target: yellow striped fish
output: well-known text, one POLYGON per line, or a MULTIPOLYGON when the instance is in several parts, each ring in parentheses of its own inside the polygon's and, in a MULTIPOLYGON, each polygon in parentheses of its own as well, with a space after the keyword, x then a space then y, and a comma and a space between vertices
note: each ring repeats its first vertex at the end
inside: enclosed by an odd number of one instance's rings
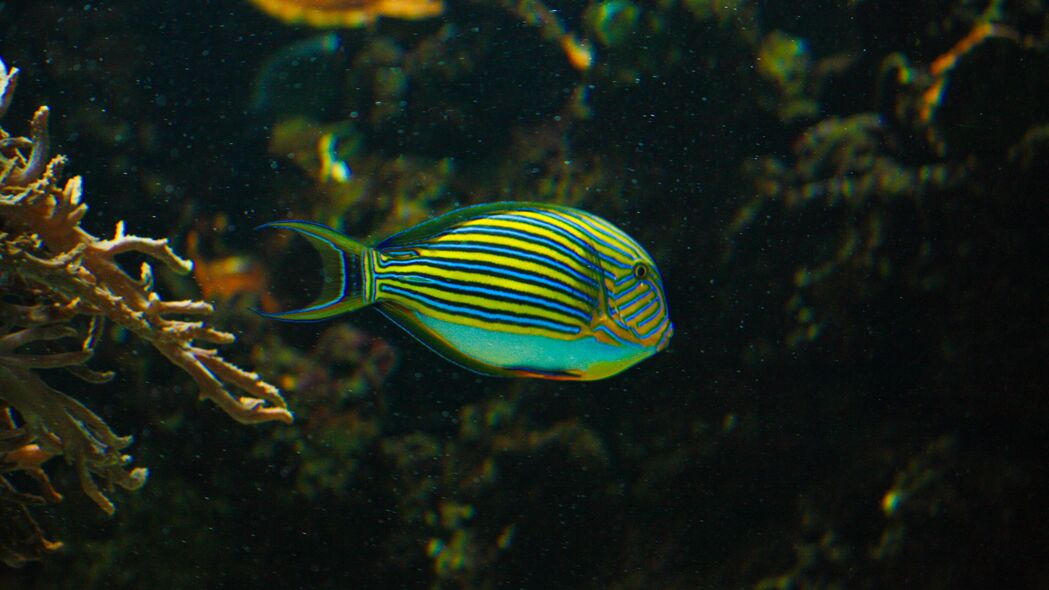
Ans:
POLYGON ((266 317, 288 321, 317 321, 372 305, 432 349, 457 364, 485 375, 592 381, 614 375, 665 348, 673 332, 660 275, 652 259, 638 243, 604 219, 576 209, 538 203, 506 202, 465 207, 421 224, 368 247, 328 227, 307 221, 279 221, 259 226, 292 230, 304 236, 321 254, 325 279, 321 295, 308 307, 279 313, 259 313, 266 317))

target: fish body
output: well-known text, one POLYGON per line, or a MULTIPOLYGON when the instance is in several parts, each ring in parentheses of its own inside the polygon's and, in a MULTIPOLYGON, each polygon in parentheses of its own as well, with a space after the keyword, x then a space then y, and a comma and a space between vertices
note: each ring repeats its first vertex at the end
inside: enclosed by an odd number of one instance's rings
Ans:
POLYGON ((326 226, 306 221, 280 221, 261 226, 295 230, 311 242, 322 256, 325 285, 315 302, 301 309, 260 315, 287 321, 318 321, 372 305, 442 356, 479 373, 498 376, 578 380, 595 380, 613 375, 665 348, 673 332, 660 275, 650 256, 638 243, 606 220, 576 209, 537 203, 509 202, 467 206, 399 233, 369 248, 326 226))

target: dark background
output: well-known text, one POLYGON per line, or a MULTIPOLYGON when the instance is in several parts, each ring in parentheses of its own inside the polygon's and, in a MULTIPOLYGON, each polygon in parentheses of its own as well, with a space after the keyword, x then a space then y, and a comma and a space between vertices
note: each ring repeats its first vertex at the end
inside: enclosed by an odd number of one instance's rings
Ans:
MULTIPOLYGON (((1046 487, 1049 302, 1044 171, 1049 162, 1049 22, 1043 2, 927 2, 908 7, 871 2, 552 3, 567 28, 595 42, 595 66, 581 73, 508 3, 452 1, 440 18, 338 31, 341 48, 271 84, 259 74, 317 31, 282 24, 243 2, 109 2, 0 2, 0 56, 24 72, 4 128, 17 133, 39 103, 52 107, 52 143, 85 179, 86 228, 103 235, 121 218, 135 234, 169 237, 183 253, 191 231, 201 238, 204 257, 237 256, 266 268, 273 294, 282 302, 304 298, 317 277, 309 251, 249 229, 272 219, 298 215, 341 225, 351 235, 382 235, 463 203, 505 199, 561 201, 604 215, 647 246, 661 268, 677 333, 668 350, 612 379, 586 384, 488 379, 452 367, 372 312, 308 326, 268 324, 247 312, 258 292, 217 299, 217 323, 241 336, 225 353, 281 385, 298 422, 244 428, 195 396, 188 378, 167 366, 146 344, 113 333, 94 362, 121 374, 106 387, 46 378, 100 413, 121 434, 133 434, 135 462, 152 470, 143 491, 113 493, 119 512, 108 519, 80 493, 72 469, 55 460, 48 471, 67 499, 34 515, 64 549, 20 570, 0 570, 0 586, 13 588, 386 587, 552 588, 1044 587, 1049 570, 1046 487), (320 131, 338 130, 360 190, 317 182, 306 156, 320 131), (983 21, 1009 32, 972 43, 944 73, 929 68, 983 21), (251 108, 258 91, 274 98, 268 111, 251 108)), ((186 280, 162 276, 162 291, 197 295, 186 280)))

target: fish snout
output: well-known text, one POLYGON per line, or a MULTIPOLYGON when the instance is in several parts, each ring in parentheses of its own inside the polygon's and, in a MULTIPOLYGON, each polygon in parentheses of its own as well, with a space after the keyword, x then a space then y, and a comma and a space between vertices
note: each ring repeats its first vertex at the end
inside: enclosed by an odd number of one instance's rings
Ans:
POLYGON ((657 352, 664 350, 668 345, 670 340, 674 333, 674 327, 672 323, 668 322, 667 328, 663 335, 660 339, 657 345, 657 352))

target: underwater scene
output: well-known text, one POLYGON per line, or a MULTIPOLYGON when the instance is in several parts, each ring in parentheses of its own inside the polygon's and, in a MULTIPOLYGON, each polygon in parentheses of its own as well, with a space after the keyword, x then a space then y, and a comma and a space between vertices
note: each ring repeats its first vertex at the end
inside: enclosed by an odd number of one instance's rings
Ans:
POLYGON ((0 590, 269 588, 662 589, 1047 588, 1049 581, 1049 7, 1043 0, 816 1, 674 0, 0 0, 0 590))

